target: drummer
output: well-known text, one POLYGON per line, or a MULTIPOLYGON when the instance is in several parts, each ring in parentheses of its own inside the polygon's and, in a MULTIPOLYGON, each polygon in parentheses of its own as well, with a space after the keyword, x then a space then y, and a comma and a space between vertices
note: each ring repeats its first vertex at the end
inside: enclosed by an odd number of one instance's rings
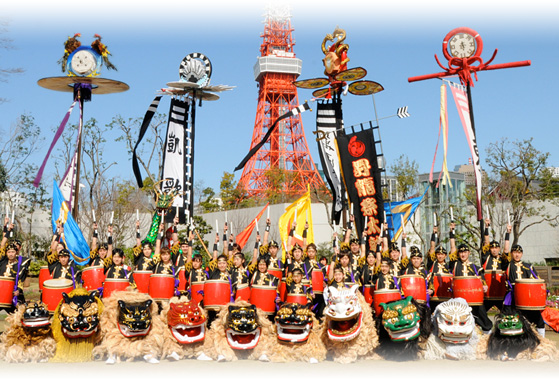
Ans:
POLYGON ((340 267, 344 274, 344 282, 350 286, 355 285, 361 286, 361 271, 359 270, 354 271, 350 263, 350 258, 351 252, 346 246, 342 246, 342 247, 339 253, 336 248, 330 267, 329 274, 329 281, 332 282, 333 281, 334 269, 336 267, 340 267))
MULTIPOLYGON (((289 294, 301 295, 306 297, 306 305, 310 305, 313 301, 313 297, 312 288, 307 286, 303 284, 303 271, 299 268, 294 268, 291 274, 290 278, 288 278, 286 285, 286 292, 289 297, 289 294)), ((276 297, 276 302, 280 302, 279 289, 276 297)))
POLYGON ((380 271, 374 278, 374 282, 375 290, 396 289, 400 290, 397 278, 391 272, 391 264, 392 260, 387 257, 382 257, 380 261, 380 271))
MULTIPOLYGON (((510 260, 510 232, 512 228, 512 225, 507 225, 507 231, 505 235, 504 251, 502 254, 501 251, 500 243, 494 240, 490 242, 489 239, 490 220, 486 218, 485 223, 486 225, 484 239, 484 243, 481 262, 485 273, 500 273, 506 269, 510 260)), ((487 310, 490 310, 494 305, 501 312, 503 304, 503 299, 499 300, 491 300, 485 299, 484 304, 487 310)))
POLYGON ((97 225, 95 222, 93 225, 94 231, 92 239, 92 245, 90 255, 90 259, 89 266, 98 266, 106 268, 112 264, 112 258, 111 258, 113 247, 113 242, 112 233, 113 229, 112 225, 108 225, 108 236, 107 243, 102 243, 98 245, 98 236, 97 225))
MULTIPOLYGON (((208 263, 208 280, 218 280, 225 281, 229 282, 230 296, 232 302, 234 299, 234 290, 232 286, 231 276, 228 267, 228 256, 224 254, 217 256, 217 252, 218 251, 214 250, 214 259, 208 263)), ((208 320, 207 322, 209 327, 218 314, 216 310, 207 309, 208 315, 208 320)))
POLYGON ((27 276, 30 263, 30 259, 19 256, 19 249, 17 244, 11 241, 4 249, 0 249, 0 277, 14 278, 13 297, 14 302, 8 307, 0 307, 0 310, 4 309, 8 313, 13 313, 16 309, 17 303, 24 303, 25 299, 23 289, 23 284, 27 276))
POLYGON ((124 264, 125 255, 122 249, 116 247, 112 254, 112 262, 104 271, 106 279, 128 279, 133 285, 133 277, 131 274, 132 270, 130 266, 124 264))
POLYGON ((545 325, 540 310, 524 310, 516 309, 516 305, 514 295, 514 290, 517 279, 538 279, 539 277, 531 264, 522 261, 523 249, 520 245, 513 245, 511 249, 511 261, 505 271, 505 273, 507 280, 508 292, 505 298, 505 303, 504 307, 508 309, 514 309, 523 315, 527 320, 535 325, 538 333, 543 337, 545 337, 545 325))
POLYGON ((357 236, 352 236, 353 225, 355 220, 353 214, 350 214, 349 221, 347 225, 346 232, 344 238, 344 242, 349 244, 351 255, 349 255, 351 266, 355 272, 358 268, 360 260, 363 260, 366 252, 364 239, 362 240, 357 236))
POLYGON ((312 285, 312 268, 308 261, 304 259, 303 247, 296 243, 291 249, 288 255, 287 259, 286 272, 286 276, 291 276, 295 269, 299 269, 302 271, 303 279, 303 284, 309 287, 312 285))
POLYGON ((279 244, 273 239, 268 242, 269 236, 270 227, 271 223, 269 217, 266 221, 266 226, 261 249, 263 251, 261 254, 262 257, 267 259, 269 263, 267 268, 270 270, 280 270, 282 271, 286 268, 280 257, 278 257, 279 248, 279 244))
POLYGON ((333 280, 329 283, 328 287, 332 287, 337 289, 338 290, 351 288, 351 286, 346 283, 344 279, 345 277, 343 269, 339 266, 333 268, 333 280))
POLYGON ((77 270, 74 261, 70 259, 70 251, 63 246, 65 246, 61 240, 57 246, 57 250, 53 251, 47 256, 48 268, 53 280, 54 279, 70 279, 73 283, 73 287, 76 288, 76 276, 77 270))
POLYGON ((427 277, 427 273, 424 267, 423 262, 423 257, 421 252, 417 246, 411 246, 410 251, 410 257, 408 265, 402 269, 399 274, 402 275, 419 275, 425 279, 427 277))
MULTIPOLYGON (((450 274, 447 261, 446 260, 447 256, 447 252, 445 248, 440 244, 435 250, 434 248, 434 253, 436 258, 431 266, 431 267, 427 276, 428 282, 428 292, 431 297, 434 293, 434 281, 437 276, 441 276, 444 274, 450 274)), ((432 311, 442 302, 434 299, 430 297, 430 307, 432 311)))
MULTIPOLYGON (((483 291, 485 294, 488 288, 485 282, 483 268, 480 267, 469 261, 470 251, 469 247, 464 243, 459 245, 457 251, 458 259, 450 261, 449 269, 455 277, 462 277, 475 276, 479 277, 482 283, 483 291)), ((488 318, 486 309, 484 305, 470 305, 477 325, 479 325, 484 332, 488 334, 491 330, 493 325, 490 319, 488 318)), ((454 239, 451 239, 451 246, 454 245, 454 239)))

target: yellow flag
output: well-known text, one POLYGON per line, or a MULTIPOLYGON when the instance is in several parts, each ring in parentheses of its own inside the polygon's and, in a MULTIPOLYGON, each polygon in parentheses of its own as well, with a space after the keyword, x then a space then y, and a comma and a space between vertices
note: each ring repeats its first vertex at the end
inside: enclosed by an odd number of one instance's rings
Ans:
POLYGON ((307 231, 307 243, 314 243, 314 238, 311 207, 310 187, 306 193, 296 201, 287 207, 283 215, 279 219, 279 225, 280 237, 283 245, 284 251, 286 251, 289 234, 295 219, 296 223, 296 228, 294 232, 292 244, 298 243, 302 246, 303 241, 303 237, 302 237, 305 225, 305 221, 309 223, 309 227, 307 231))

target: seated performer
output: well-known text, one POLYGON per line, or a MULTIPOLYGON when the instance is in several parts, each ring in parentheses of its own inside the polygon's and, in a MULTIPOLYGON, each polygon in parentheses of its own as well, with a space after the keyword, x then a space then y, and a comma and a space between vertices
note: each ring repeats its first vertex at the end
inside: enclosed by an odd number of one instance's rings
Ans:
POLYGON ((507 280, 508 292, 505 298, 505 302, 504 307, 508 310, 515 309, 525 317, 530 323, 534 324, 539 334, 543 337, 545 337, 545 325, 540 310, 524 310, 516 309, 516 305, 514 293, 516 281, 519 279, 537 279, 539 278, 533 267, 529 264, 522 261, 523 249, 520 245, 514 245, 511 249, 511 261, 506 269, 505 273, 507 280))
POLYGON ((376 290, 391 289, 399 289, 399 284, 398 286, 397 278, 392 274, 391 269, 392 260, 387 257, 382 257, 380 264, 380 272, 374 278, 375 292, 376 290))
MULTIPOLYGON (((469 247, 465 244, 461 244, 458 248, 458 260, 450 260, 449 269, 454 276, 456 277, 479 276, 482 283, 483 291, 487 293, 487 286, 483 274, 483 268, 477 266, 469 261, 470 251, 469 247)), ((485 306, 483 305, 470 305, 477 325, 479 325, 485 333, 490 333, 492 326, 492 321, 488 318, 485 306)), ((455 241, 451 238, 451 246, 455 241)))
MULTIPOLYGON (((302 305, 308 305, 313 302, 313 297, 312 288, 307 286, 303 284, 303 271, 299 268, 294 268, 289 279, 286 284, 286 302, 296 302, 302 305)), ((279 289, 276 297, 276 301, 279 302, 280 301, 279 294, 279 289)))
POLYGON ((9 242, 5 248, 0 249, 0 276, 6 278, 14 278, 14 283, 11 300, 11 304, 0 304, 0 310, 4 309, 8 313, 12 313, 16 310, 18 303, 24 303, 25 301, 23 289, 23 284, 27 276, 30 263, 30 259, 21 257, 19 254, 19 249, 17 244, 13 242, 9 242))
POLYGON ((119 248, 115 248, 112 254, 112 262, 105 270, 105 277, 115 279, 129 279, 132 284, 133 282, 133 278, 131 274, 132 270, 130 266, 124 264, 125 257, 124 252, 119 248))

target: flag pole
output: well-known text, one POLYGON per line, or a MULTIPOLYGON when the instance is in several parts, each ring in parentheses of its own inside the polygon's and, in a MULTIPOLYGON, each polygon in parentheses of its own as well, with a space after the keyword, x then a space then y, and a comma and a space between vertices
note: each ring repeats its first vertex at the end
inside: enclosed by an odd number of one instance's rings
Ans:
MULTIPOLYGON (((468 104, 470 112, 470 120, 472 128, 474 140, 477 141, 475 125, 474 121, 473 104, 472 100, 471 87, 468 81, 466 86, 467 92, 468 104)), ((477 220, 479 221, 480 237, 480 255, 482 250, 483 246, 484 226, 483 215, 477 220)), ((481 194, 479 194, 480 202, 479 207, 482 208, 482 199, 481 194)), ((480 163, 480 175, 482 175, 481 162, 480 163)), ((474 163, 475 166, 475 162, 474 163)))
MULTIPOLYGON (((78 143, 77 152, 77 156, 76 169, 75 176, 76 176, 74 193, 75 193, 72 206, 72 215, 77 224, 78 223, 79 209, 79 200, 80 176, 81 162, 82 142, 83 136, 80 129, 79 134, 80 132, 78 143)), ((83 127, 84 99, 81 92, 81 88, 78 88, 78 93, 77 93, 80 105, 80 123, 82 129, 83 127)))

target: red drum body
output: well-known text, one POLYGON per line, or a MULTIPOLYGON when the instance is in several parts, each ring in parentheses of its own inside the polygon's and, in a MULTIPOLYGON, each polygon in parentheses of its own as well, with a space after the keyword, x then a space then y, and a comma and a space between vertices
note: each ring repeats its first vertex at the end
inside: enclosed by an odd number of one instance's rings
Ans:
POLYGON ((103 296, 103 298, 107 298, 110 297, 113 292, 118 291, 122 291, 126 290, 127 287, 130 286, 129 280, 124 278, 107 278, 104 283, 103 296))
POLYGON ((417 275, 403 275, 399 277, 401 285, 402 293, 404 297, 411 296, 417 301, 424 303, 427 301, 427 291, 425 278, 421 276, 417 275))
POLYGON ((47 306, 49 312, 54 313, 58 305, 62 299, 62 293, 66 293, 69 294, 73 289, 73 284, 72 280, 66 279, 47 279, 43 284, 42 300, 47 306))
POLYGON ((267 314, 271 314, 275 312, 276 306, 275 300, 277 293, 275 286, 265 286, 253 285, 251 289, 250 296, 250 303, 254 305, 259 308, 267 314))
POLYGON ((152 271, 143 271, 139 270, 141 271, 134 271, 133 274, 134 282, 139 292, 148 294, 149 292, 149 285, 150 277, 152 273, 152 271))
POLYGON ((167 300, 171 298, 174 294, 175 286, 175 278, 173 275, 163 274, 151 274, 149 284, 149 295, 155 300, 167 300))
POLYGON ((395 289, 383 289, 374 291, 373 296, 373 301, 375 313, 375 317, 380 317, 384 309, 379 305, 382 303, 387 303, 392 301, 399 300, 402 298, 399 290, 395 289))
POLYGON ((545 308, 546 298, 547 297, 545 279, 517 279, 514 288, 514 296, 516 308, 523 310, 542 310, 545 308))
POLYGON ((178 276, 179 282, 177 289, 180 291, 184 291, 186 288, 187 281, 185 275, 185 270, 184 265, 179 268, 178 276))
POLYGON ((363 294, 367 304, 372 305, 373 299, 374 289, 374 285, 370 284, 366 284, 363 288, 363 294))
POLYGON ((43 288, 43 285, 44 281, 51 279, 52 279, 52 276, 49 271, 48 266, 41 266, 39 274, 39 288, 42 292, 43 288))
POLYGON ((103 266, 92 266, 86 268, 82 270, 82 275, 83 285, 88 291, 97 290, 98 288, 103 287, 103 283, 105 279, 104 270, 103 266))
POLYGON ((431 299, 438 302, 442 302, 448 300, 453 297, 452 295, 452 291, 453 275, 449 273, 442 273, 433 275, 433 296, 431 296, 431 299))
POLYGON ((286 296, 286 300, 284 300, 288 303, 297 303, 306 306, 308 302, 308 297, 304 294, 299 294, 287 293, 286 296))
POLYGON ((231 301, 231 289, 229 281, 219 280, 208 280, 204 282, 204 308, 212 310, 219 310, 221 306, 226 304, 231 301))
POLYGON ((248 283, 240 283, 236 289, 235 300, 239 299, 247 302, 250 300, 251 290, 251 289, 248 283))
POLYGON ((324 275, 322 270, 318 268, 314 268, 312 272, 312 288, 314 293, 317 294, 321 294, 323 293, 324 285, 324 275))
POLYGON ((266 271, 277 278, 279 283, 282 279, 283 275, 283 271, 280 269, 272 268, 270 268, 266 271))
POLYGON ((488 290, 485 294, 485 299, 490 300, 500 300, 502 301, 506 294, 506 280, 502 270, 487 272, 483 275, 488 286, 488 290))
POLYGON ((5 277, 0 277, 0 306, 7 307, 12 306, 13 297, 13 293, 15 285, 15 278, 5 277))
POLYGON ((287 288, 286 282, 286 278, 282 278, 280 283, 279 284, 279 292, 281 302, 286 300, 286 293, 287 291, 286 286, 287 288))
POLYGON ((458 298, 460 297, 465 299, 471 307, 472 306, 483 305, 484 295, 483 290, 483 286, 480 277, 476 276, 455 276, 453 279, 453 297, 458 298))
POLYGON ((203 281, 201 282, 194 282, 190 285, 191 297, 192 301, 197 303, 201 303, 203 301, 204 297, 204 283, 203 281))

